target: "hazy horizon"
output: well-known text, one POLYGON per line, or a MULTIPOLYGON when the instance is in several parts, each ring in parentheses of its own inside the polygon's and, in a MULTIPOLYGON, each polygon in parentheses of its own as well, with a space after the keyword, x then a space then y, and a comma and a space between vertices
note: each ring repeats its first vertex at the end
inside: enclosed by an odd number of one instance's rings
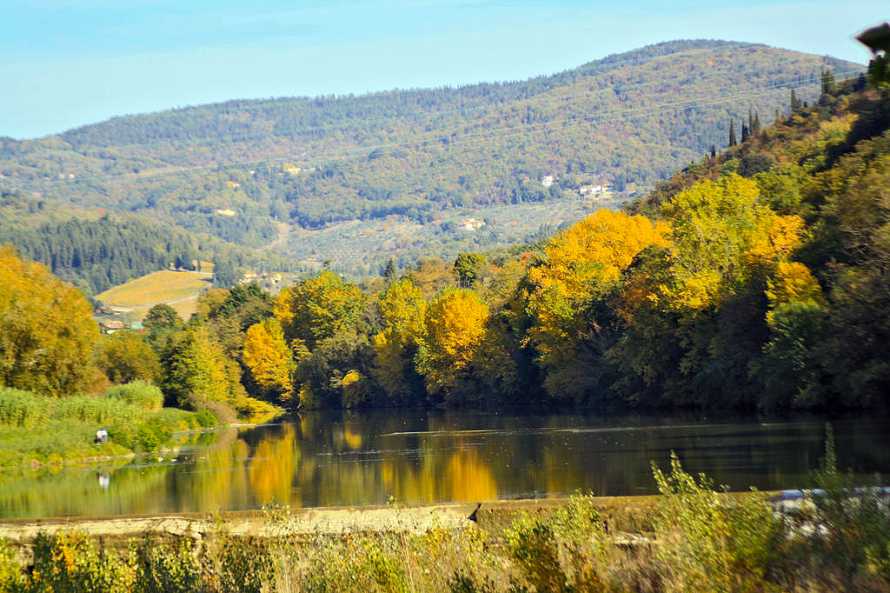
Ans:
POLYGON ((547 3, 531 0, 393 0, 375 4, 346 0, 325 3, 301 2, 296 7, 277 0, 255 9, 228 0, 180 6, 170 0, 139 0, 122 8, 108 1, 15 0, 0 28, 0 47, 8 58, 0 66, 0 76, 6 83, 6 92, 0 95, 0 107, 7 116, 0 126, 0 136, 32 139, 118 116, 238 99, 368 93, 398 88, 421 88, 523 79, 554 73, 614 54, 657 43, 679 39, 718 39, 756 43, 865 63, 868 54, 851 36, 884 16, 879 1, 862 0, 854 11, 826 0, 789 2, 723 0, 710 4, 706 14, 691 2, 678 2, 667 9, 650 0, 617 7, 609 3, 568 0, 547 3), (802 17, 790 22, 780 17, 796 7, 802 17))

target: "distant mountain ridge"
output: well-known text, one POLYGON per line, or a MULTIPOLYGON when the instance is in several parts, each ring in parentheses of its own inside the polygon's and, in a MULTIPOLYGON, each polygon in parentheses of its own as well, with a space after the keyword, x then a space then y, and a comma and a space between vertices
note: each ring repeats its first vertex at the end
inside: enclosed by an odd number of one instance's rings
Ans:
POLYGON ((0 139, 0 191, 41 200, 51 209, 66 205, 87 209, 101 208, 144 216, 231 244, 289 257, 308 267, 328 262, 337 269, 358 274, 374 272, 381 262, 396 254, 405 263, 424 254, 449 255, 459 249, 492 247, 525 240, 546 226, 571 221, 592 208, 616 203, 654 184, 727 139, 730 121, 739 122, 755 110, 765 123, 787 106, 791 88, 809 102, 818 97, 820 71, 827 67, 842 77, 862 70, 862 65, 755 44, 724 41, 687 40, 662 43, 593 61, 571 70, 527 80, 430 89, 396 90, 357 96, 239 100, 115 118, 35 140, 0 139), (538 204, 547 204, 547 219, 529 215, 538 204), (611 193, 592 190, 607 187, 611 193))

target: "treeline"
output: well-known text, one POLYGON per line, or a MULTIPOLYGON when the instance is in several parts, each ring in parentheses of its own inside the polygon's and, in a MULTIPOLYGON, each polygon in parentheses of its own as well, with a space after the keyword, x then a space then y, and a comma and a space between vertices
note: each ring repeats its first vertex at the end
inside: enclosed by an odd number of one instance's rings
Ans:
POLYGON ((324 406, 544 403, 558 401, 602 405, 841 409, 885 404, 890 378, 882 345, 890 336, 890 303, 886 291, 890 212, 885 203, 890 173, 890 100, 874 91, 855 92, 847 88, 827 92, 813 108, 802 107, 777 125, 752 133, 741 145, 689 168, 638 205, 636 214, 600 210, 531 251, 490 261, 464 254, 452 268, 430 260, 402 278, 389 277, 385 286, 365 291, 329 272, 302 281, 260 308, 263 319, 246 327, 238 357, 250 389, 285 405, 324 406))
MULTIPOLYGON (((118 382, 116 367, 132 368, 154 359, 153 372, 128 370, 120 376, 153 381, 162 386, 168 405, 211 408, 220 416, 261 399, 286 407, 554 404, 656 406, 836 409, 885 405, 890 386, 890 369, 883 346, 890 337, 890 298, 886 290, 890 260, 890 206, 890 98, 885 91, 829 87, 814 107, 802 107, 772 126, 750 133, 743 143, 686 169, 627 212, 600 210, 538 245, 491 257, 465 252, 452 263, 427 258, 400 278, 395 265, 386 266, 384 277, 358 286, 329 271, 304 279, 273 297, 252 285, 210 290, 200 298, 197 315, 184 322, 167 306, 154 307, 145 321, 148 334, 113 336, 139 355, 123 354, 97 359, 105 377, 118 382)), ((64 393, 75 385, 54 377, 81 370, 57 364, 41 372, 23 354, 18 368, 37 385, 5 381, 10 386, 64 393)), ((13 326, 2 334, 8 353, 36 340, 18 338, 13 326)))
POLYGON ((21 255, 47 265, 54 274, 79 286, 91 294, 96 294, 110 287, 151 272, 171 267, 183 269, 196 269, 200 264, 199 252, 194 238, 188 234, 168 226, 157 225, 127 218, 104 216, 96 220, 74 219, 61 222, 51 221, 32 228, 16 224, 0 223, 0 244, 14 244, 21 255))

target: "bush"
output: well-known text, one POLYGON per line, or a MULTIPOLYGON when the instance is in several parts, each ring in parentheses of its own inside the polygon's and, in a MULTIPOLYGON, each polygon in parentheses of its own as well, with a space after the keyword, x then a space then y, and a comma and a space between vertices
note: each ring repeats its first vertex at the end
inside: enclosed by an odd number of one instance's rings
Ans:
POLYGON ((194 541, 189 538, 180 538, 172 542, 161 542, 147 537, 137 547, 135 553, 135 593, 196 593, 204 590, 201 566, 196 554, 194 541))
POLYGON ((34 592, 73 593, 130 593, 129 571, 127 565, 113 552, 102 546, 98 546, 86 535, 74 532, 55 535, 39 534, 35 539, 33 548, 34 564, 31 576, 30 590, 34 592))
POLYGON ((780 521, 774 517, 772 509, 765 498, 757 493, 735 496, 716 491, 709 480, 703 475, 697 479, 684 471, 676 455, 671 455, 671 474, 665 474, 653 465, 653 471, 661 496, 655 523, 656 538, 660 543, 657 556, 662 568, 666 591, 730 592, 759 592, 772 588, 767 578, 773 561, 781 556, 777 546, 783 537, 780 521))
POLYGON ((604 556, 603 527, 598 513, 594 506, 593 497, 588 495, 577 495, 571 497, 567 504, 548 516, 531 518, 528 514, 516 521, 506 533, 507 546, 526 583, 538 592, 567 593, 592 590, 596 591, 605 589, 606 565, 604 556))
POLYGON ((19 561, 15 552, 5 541, 0 540, 0 592, 8 592, 21 591, 23 587, 23 576, 19 561))
POLYGON ((164 397, 160 389, 152 384, 141 381, 133 381, 133 382, 113 387, 106 391, 105 396, 107 398, 121 401, 138 407, 144 410, 153 411, 159 410, 163 407, 164 397))
POLYGON ((890 583, 890 511, 876 484, 857 488, 853 477, 838 471, 832 432, 829 426, 825 455, 820 470, 815 473, 814 482, 818 489, 793 519, 794 533, 808 536, 795 538, 798 555, 806 560, 808 572, 815 575, 829 587, 838 587, 846 590, 873 589, 887 590, 867 583, 873 580, 883 581, 884 588, 890 583))

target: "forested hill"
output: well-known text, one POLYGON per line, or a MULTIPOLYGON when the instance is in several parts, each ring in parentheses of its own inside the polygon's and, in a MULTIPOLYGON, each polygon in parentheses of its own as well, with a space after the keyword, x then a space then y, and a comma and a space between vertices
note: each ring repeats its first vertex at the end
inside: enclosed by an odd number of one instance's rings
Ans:
POLYGON ((820 72, 827 67, 842 77, 861 68, 852 63, 759 45, 717 41, 680 41, 656 45, 595 61, 569 71, 523 81, 438 89, 394 91, 355 96, 238 101, 118 118, 38 140, 0 140, 0 191, 16 192, 49 201, 149 214, 155 219, 242 245, 268 249, 309 263, 329 260, 337 270, 367 274, 396 252, 409 259, 428 253, 445 255, 469 245, 478 248, 521 241, 538 232, 543 221, 554 226, 576 218, 592 205, 592 189, 611 183, 613 202, 654 184, 709 150, 727 144, 729 124, 756 112, 765 124, 788 106, 790 89, 809 102, 818 97, 820 72), (511 218, 497 207, 547 201, 548 220, 529 214, 511 218), (330 234, 343 225, 351 225, 346 235, 330 234))

